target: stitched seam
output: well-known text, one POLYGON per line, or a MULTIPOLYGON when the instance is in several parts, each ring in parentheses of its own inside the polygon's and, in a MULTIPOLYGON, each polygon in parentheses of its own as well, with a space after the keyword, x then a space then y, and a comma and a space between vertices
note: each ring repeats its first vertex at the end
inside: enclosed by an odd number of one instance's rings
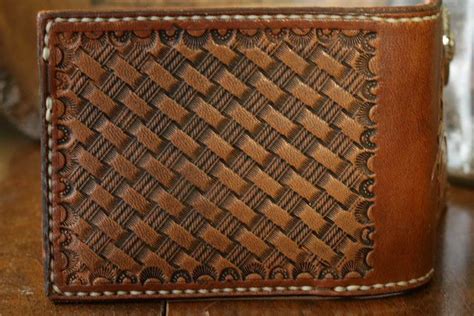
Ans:
POLYGON ((333 288, 329 288, 309 286, 296 286, 256 287, 217 288, 209 289, 194 289, 172 290, 159 290, 155 291, 151 290, 140 291, 136 290, 126 291, 107 291, 99 292, 93 291, 89 292, 81 291, 76 292, 66 291, 61 291, 57 286, 53 285, 53 290, 57 293, 69 297, 77 296, 79 297, 118 296, 126 296, 149 295, 159 296, 174 295, 187 295, 200 294, 204 295, 209 294, 217 294, 221 293, 225 294, 230 293, 235 293, 248 294, 252 293, 293 292, 308 292, 320 290, 331 290, 337 293, 350 292, 364 292, 370 290, 379 290, 389 288, 403 288, 423 282, 430 278, 433 275, 434 271, 433 269, 421 277, 412 279, 407 281, 390 282, 382 284, 381 283, 369 285, 358 285, 338 286, 333 288))
MULTIPOLYGON (((373 289, 378 289, 394 287, 405 287, 425 281, 434 273, 434 268, 422 277, 405 281, 390 282, 383 284, 338 286, 330 288, 307 286, 247 287, 204 289, 199 289, 148 291, 131 291, 77 292, 62 292, 54 283, 53 237, 52 232, 53 221, 52 217, 53 213, 52 168, 53 143, 52 132, 52 111, 53 101, 52 97, 48 96, 45 103, 46 107, 45 118, 47 125, 47 171, 48 177, 47 181, 48 223, 49 255, 49 279, 54 292, 65 296, 138 295, 164 295, 229 293, 234 292, 245 293, 265 292, 331 290, 338 293, 349 291, 367 291, 373 289)), ((322 14, 286 15, 282 14, 270 15, 212 15, 202 16, 198 15, 188 16, 171 16, 127 17, 117 18, 113 17, 107 18, 64 18, 58 17, 47 22, 43 42, 42 57, 45 62, 49 61, 50 53, 49 44, 51 28, 55 22, 80 23, 86 23, 146 21, 178 22, 189 21, 195 22, 206 21, 278 21, 287 20, 326 21, 363 22, 382 22, 394 24, 405 23, 420 23, 437 19, 440 13, 434 15, 419 17, 386 18, 378 16, 350 15, 330 15, 322 14)))
POLYGON ((46 26, 42 56, 45 61, 48 61, 50 53, 48 46, 49 40, 49 33, 54 22, 83 23, 117 22, 148 21, 175 22, 182 22, 189 21, 193 22, 212 21, 222 21, 226 22, 237 21, 276 21, 291 20, 318 21, 339 21, 350 22, 354 21, 361 22, 382 22, 394 24, 405 23, 419 23, 437 19, 440 15, 440 13, 428 16, 416 17, 411 17, 389 18, 377 16, 353 15, 344 15, 312 14, 305 14, 299 15, 295 14, 287 15, 283 14, 269 15, 204 15, 182 16, 155 16, 143 17, 145 16, 114 18, 116 17, 104 18, 99 17, 95 18, 63 18, 59 17, 49 21, 46 26))
POLYGON ((54 285, 54 275, 53 270, 54 266, 53 255, 53 234, 52 230, 53 224, 53 220, 52 216, 53 210, 53 201, 52 178, 53 174, 52 167, 53 144, 52 131, 52 122, 51 118, 52 114, 52 110, 53 100, 49 95, 46 99, 45 104, 46 108, 45 113, 45 119, 47 127, 47 144, 48 148, 47 153, 47 176, 48 174, 47 183, 47 201, 48 223, 49 257, 49 281, 54 285))

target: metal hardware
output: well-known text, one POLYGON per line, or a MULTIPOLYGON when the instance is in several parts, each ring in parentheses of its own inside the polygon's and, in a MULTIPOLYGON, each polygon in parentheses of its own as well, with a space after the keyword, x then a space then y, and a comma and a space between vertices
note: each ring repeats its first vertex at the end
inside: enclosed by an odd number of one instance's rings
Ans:
POLYGON ((445 69, 445 84, 447 84, 449 80, 449 72, 450 64, 454 57, 456 49, 456 45, 455 36, 452 30, 451 25, 451 19, 449 11, 445 6, 443 9, 443 34, 442 41, 444 49, 445 69))

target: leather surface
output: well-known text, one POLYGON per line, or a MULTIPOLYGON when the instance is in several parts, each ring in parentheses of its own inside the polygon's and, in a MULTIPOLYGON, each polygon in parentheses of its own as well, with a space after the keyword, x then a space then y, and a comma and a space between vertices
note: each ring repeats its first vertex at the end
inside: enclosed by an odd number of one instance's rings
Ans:
MULTIPOLYGON (((189 1, 181 0, 177 0, 172 2, 162 1, 150 1, 141 1, 139 6, 148 6, 173 7, 182 7, 187 9, 191 8, 208 8, 251 7, 311 7, 315 5, 307 1, 277 0, 261 0, 257 1, 249 0, 238 1, 234 0, 229 0, 224 3, 218 0, 194 0, 189 1)), ((436 1, 414 0, 353 0, 349 1, 341 0, 318 0, 317 7, 346 7, 353 8, 362 7, 366 8, 375 7, 385 7, 408 6, 412 6, 426 4, 429 2, 433 3, 436 1)), ((137 3, 132 0, 121 1, 111 0, 104 0, 96 4, 108 8, 115 7, 123 8, 130 7, 136 7, 137 3)))
POLYGON ((128 298, 281 295, 368 295, 402 291, 425 283, 431 275, 434 237, 439 210, 442 157, 439 141, 442 47, 439 8, 428 4, 424 10, 371 14, 355 19, 346 16, 308 18, 308 14, 324 14, 315 9, 291 18, 283 8, 279 18, 273 10, 254 9, 246 20, 231 11, 195 11, 192 18, 179 12, 134 12, 130 15, 144 17, 130 21, 127 13, 101 13, 102 20, 72 19, 77 13, 46 13, 40 19, 45 128, 44 141, 45 235, 47 292, 57 300, 128 298), (275 18, 259 18, 269 11, 275 18))

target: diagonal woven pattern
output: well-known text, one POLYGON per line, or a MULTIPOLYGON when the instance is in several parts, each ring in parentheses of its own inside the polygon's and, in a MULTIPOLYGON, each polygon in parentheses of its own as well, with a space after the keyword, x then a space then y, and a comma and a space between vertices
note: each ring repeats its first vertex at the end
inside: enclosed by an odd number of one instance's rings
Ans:
POLYGON ((376 37, 374 32, 311 29, 305 30, 220 30, 190 31, 174 29, 133 32, 60 33, 54 55, 55 107, 62 109, 56 128, 58 132, 57 151, 63 155, 64 167, 56 173, 63 185, 60 201, 64 214, 61 226, 61 253, 66 260, 60 272, 68 285, 92 285, 111 283, 151 284, 234 280, 363 277, 371 268, 366 256, 373 248, 372 234, 375 229, 370 217, 374 196, 371 190, 374 180, 370 161, 377 149, 371 138, 377 130, 371 114, 376 104, 377 78, 371 65, 376 37))

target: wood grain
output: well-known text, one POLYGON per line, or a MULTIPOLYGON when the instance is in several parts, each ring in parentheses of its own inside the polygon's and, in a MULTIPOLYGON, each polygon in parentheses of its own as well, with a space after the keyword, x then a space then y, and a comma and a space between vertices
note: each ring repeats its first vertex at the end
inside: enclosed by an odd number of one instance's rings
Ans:
POLYGON ((460 188, 452 188, 449 195, 450 200, 448 209, 441 223, 438 246, 440 251, 437 262, 435 279, 428 286, 401 296, 375 299, 329 300, 314 299, 270 300, 241 300, 185 302, 174 301, 167 303, 159 301, 132 303, 84 304, 70 304, 54 305, 44 296, 43 285, 43 273, 41 247, 40 153, 38 144, 20 136, 4 122, 0 122, 0 212, 0 315, 24 314, 45 315, 63 314, 92 315, 110 314, 119 315, 248 315, 303 315, 322 314, 328 315, 357 314, 470 315, 474 314, 474 191, 460 188))

